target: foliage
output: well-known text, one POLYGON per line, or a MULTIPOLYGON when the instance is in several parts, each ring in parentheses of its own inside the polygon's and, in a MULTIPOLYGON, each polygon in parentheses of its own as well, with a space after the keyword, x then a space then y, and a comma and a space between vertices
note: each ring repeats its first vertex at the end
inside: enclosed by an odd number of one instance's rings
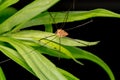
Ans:
MULTIPOLYGON (((31 3, 27 5, 22 9, 18 11, 16 9, 9 7, 10 5, 14 4, 19 1, 17 0, 1 0, 0 3, 0 19, 1 17, 0 21, 0 50, 7 56, 11 59, 13 60, 37 77, 42 80, 69 80, 79 80, 79 79, 68 72, 55 66, 51 61, 46 58, 43 54, 46 54, 52 56, 58 57, 58 54, 60 54, 59 57, 62 58, 68 59, 72 59, 76 62, 83 65, 84 64, 77 60, 78 59, 86 59, 91 61, 94 62, 99 65, 106 71, 110 78, 110 80, 115 80, 115 78, 111 70, 105 62, 101 59, 93 54, 89 52, 76 47, 77 46, 85 46, 84 44, 94 45, 98 43, 99 42, 90 42, 79 40, 76 41, 66 37, 61 38, 61 46, 59 43, 59 37, 58 37, 53 33, 51 33, 52 29, 51 24, 53 24, 54 23, 49 14, 46 10, 59 1, 57 0, 35 0, 31 3), (20 30, 22 29, 33 26, 37 26, 35 25, 45 25, 46 30, 50 31, 50 32, 34 30, 20 30), (85 43, 83 44, 80 43, 85 43), (60 47, 60 52, 59 50, 60 47)), ((70 11, 69 14, 67 22, 71 22, 75 21, 82 20, 94 17, 113 17, 120 18, 120 15, 118 14, 105 9, 93 9, 95 10, 85 11, 70 11)), ((64 21, 64 15, 66 15, 66 12, 51 12, 55 19, 56 23, 60 23, 64 21)), ((3 73, 0 68, 0 75, 3 75, 3 73)), ((0 76, 0 80, 3 77, 3 79, 1 80, 5 80, 3 76, 0 76)))
POLYGON ((6 80, 5 76, 1 67, 0 68, 0 80, 6 80))

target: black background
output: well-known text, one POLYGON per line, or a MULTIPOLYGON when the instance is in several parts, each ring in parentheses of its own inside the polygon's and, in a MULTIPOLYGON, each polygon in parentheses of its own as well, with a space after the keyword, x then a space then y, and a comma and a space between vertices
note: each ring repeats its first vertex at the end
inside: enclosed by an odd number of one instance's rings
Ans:
MULTIPOLYGON (((69 36, 69 37, 76 38, 89 41, 95 41, 100 40, 101 42, 95 46, 84 48, 83 49, 87 50, 98 56, 106 62, 113 72, 116 78, 116 80, 120 80, 119 74, 120 76, 120 71, 119 66, 120 68, 119 61, 120 61, 119 54, 120 54, 119 49, 119 33, 120 19, 116 18, 108 18, 106 17, 102 18, 98 17, 96 18, 92 18, 93 22, 89 24, 74 30, 68 31, 70 35, 69 36)), ((70 72, 82 80, 110 80, 108 76, 104 70, 96 64, 92 62, 85 60, 80 60, 86 65, 82 66, 75 63, 71 60, 61 60, 63 59, 58 60, 58 58, 52 58, 48 56, 51 60, 53 62, 58 66, 70 72)), ((75 6, 74 10, 89 10, 99 8, 104 8, 113 11, 117 13, 120 13, 120 1, 116 0, 83 0, 75 0, 75 6)), ((8 80, 38 80, 37 78, 32 75, 27 71, 23 69, 23 68, 12 61, 7 62, 2 64, 0 64, 2 67, 6 75, 7 79, 8 80)), ((73 0, 62 0, 54 6, 48 11, 64 11, 69 9, 73 10, 72 8, 73 0)), ((20 9, 33 0, 20 0, 20 2, 14 5, 15 8, 20 9)), ((72 23, 66 23, 65 28, 74 27, 81 24, 86 22, 90 20, 90 19, 87 20, 74 22, 72 23)), ((2 60, 4 60, 3 57, 2 60)), ((3 56, 2 54, 1 56, 3 56)))

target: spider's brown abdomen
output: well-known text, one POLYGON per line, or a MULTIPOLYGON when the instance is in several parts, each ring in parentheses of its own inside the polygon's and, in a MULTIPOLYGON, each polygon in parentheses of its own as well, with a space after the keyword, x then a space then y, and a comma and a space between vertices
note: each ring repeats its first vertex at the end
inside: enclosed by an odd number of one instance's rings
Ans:
POLYGON ((62 29, 57 29, 56 34, 57 36, 61 37, 65 37, 69 34, 67 32, 62 29))

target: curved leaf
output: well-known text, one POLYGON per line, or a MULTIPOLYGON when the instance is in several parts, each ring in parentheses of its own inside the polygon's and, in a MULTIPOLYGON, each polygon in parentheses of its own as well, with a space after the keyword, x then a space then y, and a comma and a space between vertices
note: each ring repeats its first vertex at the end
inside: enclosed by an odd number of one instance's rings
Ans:
MULTIPOLYGON (((74 58, 79 59, 83 59, 91 61, 99 65, 100 66, 106 71, 110 78, 110 80, 115 80, 114 74, 112 72, 108 65, 101 59, 95 55, 87 51, 83 50, 82 49, 70 46, 61 46, 63 47, 69 51, 72 55, 74 58)), ((44 48, 44 46, 42 47, 36 45, 35 49, 43 53, 51 56, 58 57, 58 53, 60 58, 70 59, 72 58, 68 56, 58 52, 59 51, 53 50, 52 50, 49 48, 44 48), (41 50, 39 50, 40 47, 41 50)))
MULTIPOLYGON (((69 13, 68 17, 67 22, 72 22, 76 21, 83 20, 94 17, 113 17, 120 18, 120 14, 115 13, 111 11, 105 9, 101 9, 100 8, 96 9, 88 11, 69 11, 69 13)), ((43 12, 45 13, 42 13, 36 17, 25 23, 19 27, 14 30, 17 30, 22 29, 28 27, 39 25, 50 24, 60 23, 64 21, 64 17, 66 16, 66 12, 49 12, 52 14, 55 21, 54 23, 53 20, 48 12, 43 12)))
POLYGON ((15 61, 16 62, 30 72, 35 75, 31 68, 27 65, 23 58, 21 57, 17 51, 13 49, 8 47, 9 46, 1 45, 0 44, 0 49, 4 54, 10 58, 10 59, 6 60, 5 60, 1 62, 0 63, 1 64, 11 59, 15 61))
POLYGON ((18 2, 20 0, 2 0, 0 3, 0 12, 9 6, 18 2))
POLYGON ((10 7, 8 8, 7 8, 0 12, 0 23, 1 23, 11 16, 16 12, 18 11, 14 8, 10 7))
MULTIPOLYGON (((10 36, 13 37, 17 39, 26 40, 31 40, 32 42, 32 38, 34 41, 34 39, 38 40, 38 38, 42 37, 43 41, 45 41, 45 43, 49 43, 45 45, 50 47, 46 47, 44 50, 44 46, 38 48, 42 49, 41 50, 41 52, 46 53, 46 54, 58 57, 58 53, 60 57, 65 58, 69 58, 67 59, 72 58, 77 58, 75 59, 79 58, 82 59, 86 59, 96 63, 102 67, 108 74, 110 76, 111 80, 115 80, 114 76, 112 72, 105 62, 101 59, 98 57, 94 55, 89 52, 85 51, 81 49, 75 48, 77 47, 59 45, 57 45, 59 44, 55 45, 57 43, 52 42, 55 40, 51 40, 53 41, 50 43, 44 40, 46 39, 43 39, 49 35, 45 35, 43 34, 47 32, 43 32, 40 36, 38 33, 34 33, 38 31, 36 31, 34 32, 33 30, 29 31, 30 30, 26 31, 24 33, 24 31, 17 34, 18 35, 14 34, 10 36), (59 52, 59 47, 61 47, 60 51, 59 52), (32 33, 30 36, 29 32, 32 33), (71 56, 68 55, 70 54, 71 56), (54 45, 52 44, 54 43, 54 45), (50 50, 51 49, 53 50, 50 50), (63 55, 64 54, 66 55, 63 55)), ((68 41, 69 43, 69 39, 68 37, 68 41)), ((48 34, 50 35, 53 33, 48 34)), ((39 41, 42 42, 42 40, 39 41)), ((38 32, 40 32, 39 30, 38 32)), ((54 38, 50 38, 52 39, 54 38)))
POLYGON ((57 36, 53 33, 41 31, 35 30, 25 30, 15 33, 10 34, 8 35, 17 39, 28 40, 33 40, 31 39, 35 40, 34 39, 38 41, 44 39, 51 40, 57 43, 59 43, 59 38, 60 38, 61 42, 62 45, 73 46, 82 46, 80 47, 95 45, 100 41, 90 42, 81 40, 68 38, 69 37, 60 37, 62 38, 59 37, 57 36), (54 38, 55 37, 57 38, 54 38))
MULTIPOLYGON (((16 53, 18 52, 13 49, 3 45, 0 45, 0 50, 7 56, 11 59, 13 60, 23 67, 34 75, 36 74, 32 71, 32 70, 27 64, 24 60, 19 54, 20 53, 16 53)), ((69 80, 69 79, 76 80, 80 80, 74 76, 66 71, 62 69, 58 68, 59 71, 69 80)), ((6 60, 1 62, 0 63, 1 64, 6 61, 8 60, 6 60)), ((0 80, 2 80, 1 78, 0 80)), ((46 49, 46 48, 45 47, 45 49, 46 49)), ((1 77, 1 76, 0 75, 0 77, 1 77)))
POLYGON ((65 48, 67 48, 72 54, 75 58, 84 59, 89 60, 96 63, 102 67, 107 73, 109 76, 111 80, 115 80, 115 79, 114 75, 108 65, 101 59, 93 54, 92 54, 89 52, 78 48, 65 46, 65 48))
POLYGON ((65 78, 66 76, 68 80, 81 80, 77 78, 73 76, 73 75, 62 69, 58 68, 59 71, 64 75, 65 75, 65 78))
POLYGON ((53 64, 47 59, 37 51, 35 50, 31 47, 21 43, 22 42, 15 39, 7 37, 0 37, 0 41, 6 42, 10 44, 16 49, 19 54, 23 59, 26 63, 32 70, 39 79, 43 80, 47 80, 47 79, 51 80, 55 79, 56 80, 68 80, 60 73, 59 73, 57 69, 54 64, 53 64), (30 53, 32 54, 29 54, 30 53))
POLYGON ((6 80, 5 76, 1 67, 0 68, 0 80, 6 80))
MULTIPOLYGON (((0 25, 0 34, 4 33, 5 32, 9 31, 17 25, 22 24, 20 23, 24 23, 28 21, 39 14, 46 10, 51 6, 57 2, 59 0, 36 0, 34 1, 28 5, 24 7, 24 8, 20 10, 15 14, 9 18, 0 25)), ((8 1, 10 0, 6 0, 8 1)))

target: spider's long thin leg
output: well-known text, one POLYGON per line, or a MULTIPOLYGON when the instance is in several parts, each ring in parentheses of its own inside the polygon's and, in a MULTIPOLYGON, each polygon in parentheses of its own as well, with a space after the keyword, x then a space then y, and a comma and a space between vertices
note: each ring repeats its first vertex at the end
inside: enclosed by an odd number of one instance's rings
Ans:
POLYGON ((67 31, 75 29, 88 24, 94 21, 92 20, 91 20, 87 22, 77 26, 72 28, 65 29, 65 31, 67 31))
POLYGON ((12 59, 7 59, 2 61, 1 60, 0 64, 6 63, 7 62, 11 60, 12 59))

